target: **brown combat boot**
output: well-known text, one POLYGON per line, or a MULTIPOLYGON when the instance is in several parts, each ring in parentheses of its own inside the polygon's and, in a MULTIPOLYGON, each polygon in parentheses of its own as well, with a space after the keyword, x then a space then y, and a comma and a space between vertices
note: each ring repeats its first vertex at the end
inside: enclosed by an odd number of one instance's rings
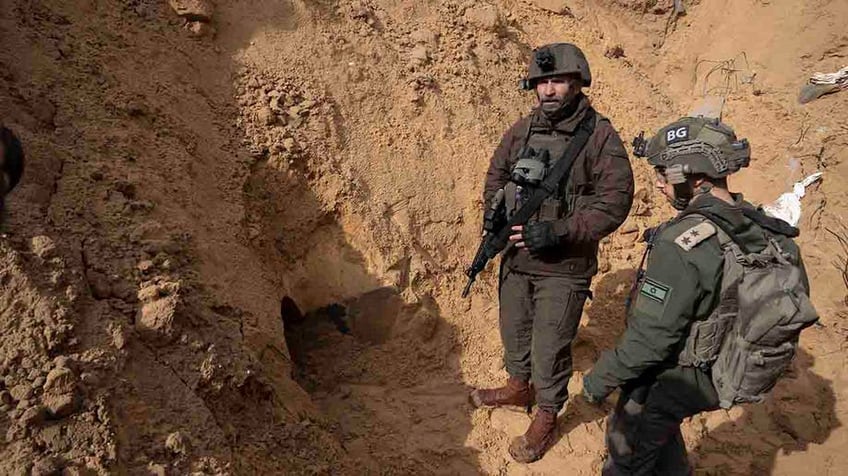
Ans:
POLYGON ((539 408, 536 413, 533 420, 526 433, 518 437, 514 438, 509 447, 509 453, 518 463, 531 463, 542 458, 544 455, 556 441, 557 435, 557 414, 539 408))
POLYGON ((476 389, 471 392, 470 397, 471 402, 476 408, 485 407, 496 407, 508 405, 521 407, 529 412, 534 402, 534 393, 528 381, 513 377, 509 377, 506 385, 502 387, 491 389, 476 389))

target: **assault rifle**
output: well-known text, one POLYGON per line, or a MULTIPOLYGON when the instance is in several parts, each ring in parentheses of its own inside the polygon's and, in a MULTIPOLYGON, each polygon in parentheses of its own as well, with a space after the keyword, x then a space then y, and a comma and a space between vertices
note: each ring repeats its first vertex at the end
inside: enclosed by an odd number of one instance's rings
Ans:
POLYGON ((580 123, 562 155, 545 178, 533 192, 527 200, 512 216, 507 219, 504 212, 503 219, 497 212, 503 205, 504 192, 500 189, 495 198, 500 194, 500 200, 493 200, 484 218, 484 228, 491 227, 491 231, 487 230, 471 264, 465 273, 469 279, 461 295, 466 298, 477 276, 485 267, 488 261, 496 256, 508 245, 512 226, 525 224, 539 208, 545 199, 553 194, 564 181, 577 157, 594 131, 596 115, 593 109, 589 108, 580 123), (491 220, 486 219, 487 214, 492 216, 491 220))
POLYGON ((502 229, 507 225, 504 195, 504 189, 499 189, 492 201, 490 206, 484 215, 484 236, 482 241, 469 268, 465 272, 469 279, 462 293, 463 298, 468 296, 471 286, 475 281, 477 276, 485 267, 489 260, 493 258, 506 247, 508 239, 507 233, 507 240, 500 239, 502 229))

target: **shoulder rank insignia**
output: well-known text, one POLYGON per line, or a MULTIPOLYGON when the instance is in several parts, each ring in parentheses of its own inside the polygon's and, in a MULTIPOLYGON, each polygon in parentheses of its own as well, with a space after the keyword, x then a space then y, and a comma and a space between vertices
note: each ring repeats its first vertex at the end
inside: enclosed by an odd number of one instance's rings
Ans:
POLYGON ((674 242, 684 250, 689 251, 702 242, 717 233, 714 225, 707 221, 704 221, 690 228, 677 237, 674 242))

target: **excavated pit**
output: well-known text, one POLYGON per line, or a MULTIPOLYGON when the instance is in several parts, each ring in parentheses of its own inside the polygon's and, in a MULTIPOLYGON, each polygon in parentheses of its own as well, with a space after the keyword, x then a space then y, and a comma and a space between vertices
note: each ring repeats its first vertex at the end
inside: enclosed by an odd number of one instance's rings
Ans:
MULTIPOLYGON (((722 96, 725 118, 756 148, 752 168, 731 182, 758 203, 771 200, 801 176, 822 169, 826 178, 804 198, 801 242, 823 324, 805 333, 800 357, 767 404, 697 415, 684 423, 684 435, 700 474, 835 474, 848 465, 846 323, 843 277, 845 223, 848 132, 842 120, 848 96, 836 93, 803 106, 796 105, 797 88, 811 71, 837 71, 844 61, 846 4, 833 0, 730 1, 726 9, 711 10, 705 2, 684 2, 685 16, 669 0, 541 1, 219 1, 208 11, 175 14, 205 2, 13 0, 0 15, 0 120, 20 133, 28 152, 26 175, 8 201, 0 244, 0 398, 0 474, 598 474, 603 457, 604 412, 574 399, 560 416, 561 439, 542 461, 528 466, 512 463, 505 448, 530 422, 522 412, 473 410, 465 398, 470 386, 499 384, 505 377, 497 326, 496 265, 482 273, 469 300, 460 299, 465 267, 479 240, 480 187, 491 152, 507 126, 527 110, 533 101, 514 87, 534 46, 566 38, 584 47, 596 78, 588 94, 626 139, 683 115, 704 90, 722 96)), ((574 394, 580 393, 580 377, 624 330, 623 305, 642 251, 637 236, 670 215, 651 188, 648 167, 633 161, 639 185, 628 222, 601 244, 600 268, 575 346, 574 394)))

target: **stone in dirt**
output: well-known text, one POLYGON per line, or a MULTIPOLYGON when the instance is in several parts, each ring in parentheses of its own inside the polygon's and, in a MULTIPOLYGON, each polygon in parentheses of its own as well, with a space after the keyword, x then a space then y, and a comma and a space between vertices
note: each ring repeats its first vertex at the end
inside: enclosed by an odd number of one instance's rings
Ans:
POLYGON ((434 45, 438 42, 438 34, 431 30, 425 29, 419 29, 410 34, 410 38, 413 42, 434 45))
POLYGON ((106 299, 112 295, 111 285, 106 275, 97 271, 89 270, 86 275, 89 284, 91 289, 92 296, 96 299, 106 299))
POLYGON ((525 432, 531 421, 530 415, 520 409, 514 408, 505 408, 497 408, 493 409, 490 417, 492 427, 504 433, 509 436, 516 436, 525 432))
POLYGON ((21 417, 21 422, 27 427, 31 427, 41 425, 46 419, 48 415, 46 407, 40 405, 39 405, 26 409, 21 417))
POLYGON ((270 107, 266 106, 262 106, 257 112, 257 119, 261 124, 266 125, 273 125, 276 121, 276 116, 270 107))
POLYGON ((465 21, 481 29, 488 31, 496 31, 500 25, 500 15, 497 9, 494 5, 486 4, 473 7, 466 10, 464 17, 465 21))
POLYGON ((172 8, 179 16, 184 18, 189 21, 210 22, 212 18, 213 10, 211 3, 205 0, 168 0, 172 8))
POLYGON ((214 36, 215 32, 215 28, 210 24, 205 22, 199 21, 191 21, 186 24, 185 28, 189 33, 192 36, 197 38, 214 36))
POLYGON ((410 53, 410 61, 415 64, 422 65, 426 64, 429 60, 429 53, 427 47, 423 45, 419 45, 412 49, 410 53))
POLYGON ((49 394, 44 396, 43 400, 48 410, 53 417, 58 419, 63 418, 68 416, 76 411, 78 401, 74 394, 68 394, 57 395, 49 394))
POLYGON ((620 58, 625 56, 624 50, 621 45, 613 45, 606 48, 604 55, 606 58, 615 59, 620 58))
POLYGON ((34 98, 31 104, 32 109, 35 116, 43 125, 52 128, 56 127, 55 126, 56 106, 47 98, 40 96, 34 98))
POLYGON ((49 259, 54 255, 55 249, 55 244, 52 239, 47 236, 40 235, 32 238, 31 243, 31 248, 34 254, 43 259, 49 259))
POLYGON ((70 393, 75 390, 76 382, 76 378, 71 370, 63 367, 59 367, 52 370, 48 373, 44 387, 45 392, 49 392, 55 394, 70 393))
POLYGON ((141 331, 143 336, 153 338, 172 335, 176 311, 178 296, 169 296, 144 304, 136 321, 136 328, 141 331))
POLYGON ((567 1, 563 0, 531 0, 532 4, 544 10, 557 14, 562 15, 566 15, 570 14, 570 9, 567 1))
POLYGON ((53 457, 47 457, 39 460, 33 466, 31 474, 33 476, 56 476, 61 474, 62 466, 59 460, 53 457))
POLYGON ((175 432, 168 435, 166 439, 165 445, 168 450, 173 453, 180 455, 184 455, 188 453, 188 445, 187 438, 180 432, 175 432))

